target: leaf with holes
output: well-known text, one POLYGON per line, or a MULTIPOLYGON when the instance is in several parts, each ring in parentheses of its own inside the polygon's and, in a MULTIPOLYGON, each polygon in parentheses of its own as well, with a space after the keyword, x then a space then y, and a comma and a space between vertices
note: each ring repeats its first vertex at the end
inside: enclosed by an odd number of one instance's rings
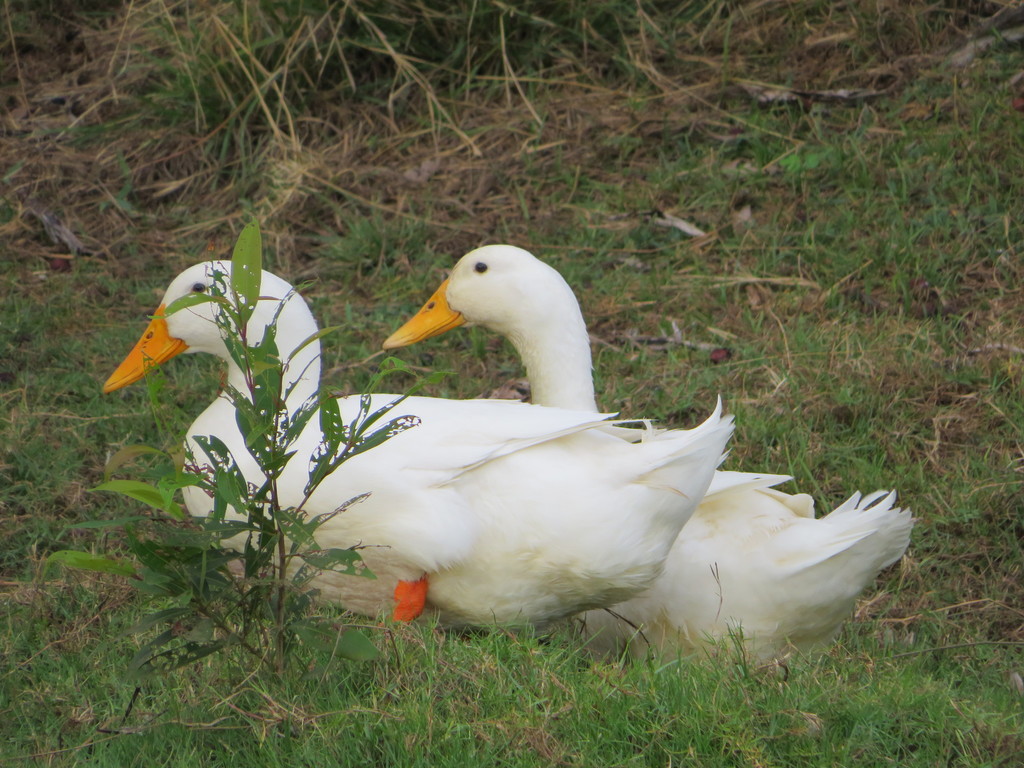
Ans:
POLYGON ((233 250, 232 259, 231 290, 237 298, 241 326, 245 326, 251 316, 258 300, 262 278, 262 239, 258 221, 253 220, 243 228, 237 239, 233 250))

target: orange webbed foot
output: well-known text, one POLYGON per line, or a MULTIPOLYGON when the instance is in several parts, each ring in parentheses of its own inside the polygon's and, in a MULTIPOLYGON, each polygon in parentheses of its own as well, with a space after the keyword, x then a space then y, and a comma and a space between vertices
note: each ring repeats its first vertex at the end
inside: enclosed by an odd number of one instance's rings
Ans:
POLYGON ((394 598, 396 602, 392 617, 395 621, 411 621, 419 616, 423 612, 428 588, 428 577, 425 575, 419 579, 414 581, 399 580, 394 591, 394 598))

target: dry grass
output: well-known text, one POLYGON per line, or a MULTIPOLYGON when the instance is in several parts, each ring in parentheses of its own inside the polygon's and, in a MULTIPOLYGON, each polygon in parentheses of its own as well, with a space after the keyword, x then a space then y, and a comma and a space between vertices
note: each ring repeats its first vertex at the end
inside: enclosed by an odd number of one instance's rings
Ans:
MULTIPOLYGON (((248 199, 269 230, 279 234, 287 263, 319 234, 345 235, 353 217, 378 214, 429 225, 438 248, 457 252, 529 215, 533 231, 554 232, 577 216, 571 180, 547 173, 551 167, 602 169, 608 182, 643 177, 658 155, 645 150, 673 133, 713 142, 736 125, 735 107, 749 102, 745 83, 775 83, 806 89, 871 88, 894 94, 915 77, 935 75, 927 69, 989 3, 955 3, 952 16, 941 16, 924 3, 877 2, 835 6, 798 2, 784 15, 772 1, 727 7, 713 3, 690 19, 653 18, 641 10, 625 23, 639 34, 626 40, 627 74, 602 78, 607 56, 560 50, 540 72, 517 73, 501 30, 467 66, 492 66, 472 82, 455 78, 448 62, 405 57, 383 30, 352 4, 356 21, 378 40, 379 50, 356 39, 346 50, 327 31, 352 20, 326 18, 296 30, 272 72, 249 56, 226 3, 184 13, 166 0, 118 5, 84 25, 69 17, 41 17, 38 27, 6 39, 6 140, 0 154, 9 220, 1 230, 12 246, 33 259, 68 255, 41 234, 39 222, 25 212, 30 199, 57 214, 91 251, 115 264, 127 250, 194 249, 244 215, 248 199), (198 50, 224 66, 207 70, 216 99, 235 109, 213 124, 196 103, 191 116, 171 99, 203 85, 184 56, 198 50), (312 48, 327 66, 340 66, 347 79, 334 85, 319 81, 294 87, 309 103, 290 103, 288 86, 304 75, 295 59, 312 48), (603 139, 614 135, 636 147, 627 154, 611 154, 603 139), (352 97, 372 76, 385 84, 368 89, 387 102, 352 97), (500 66, 486 55, 488 44, 502 52, 500 66), (189 82, 171 83, 172 73, 189 82)), ((393 2, 390 18, 411 10, 393 2)), ((456 29, 458 16, 442 19, 456 29)), ((654 198, 652 208, 671 204, 654 198)))

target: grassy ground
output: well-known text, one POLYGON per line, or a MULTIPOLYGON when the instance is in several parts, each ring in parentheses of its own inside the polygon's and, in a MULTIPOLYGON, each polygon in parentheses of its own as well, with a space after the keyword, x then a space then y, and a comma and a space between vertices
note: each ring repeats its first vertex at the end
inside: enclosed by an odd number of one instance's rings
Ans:
MULTIPOLYGON (((1009 19, 999 41, 959 68, 949 60, 1004 2, 691 3, 660 10, 646 3, 567 3, 556 17, 541 4, 383 4, 337 8, 248 3, 248 27, 229 6, 196 8, 163 0, 39 4, 6 0, 0 46, 4 138, 0 145, 0 580, 0 755, 51 764, 192 763, 442 765, 1018 765, 1024 752, 1024 555, 1024 332, 1021 110, 1024 62, 1009 19), (788 473, 827 510, 855 491, 895 486, 919 519, 907 558, 880 576, 835 647, 823 656, 754 669, 736 652, 680 666, 598 663, 581 653, 569 628, 542 639, 484 632, 460 637, 422 626, 376 629, 382 660, 321 671, 322 658, 283 680, 244 675, 232 659, 216 659, 135 691, 124 675, 143 601, 120 582, 42 569, 48 551, 117 545, 68 525, 131 511, 125 504, 90 492, 112 450, 137 441, 169 447, 218 386, 218 373, 208 360, 180 359, 168 366, 162 408, 153 413, 142 388, 102 397, 99 386, 134 341, 167 282, 185 265, 226 249, 250 214, 262 219, 275 269, 293 281, 316 278, 308 294, 321 323, 346 326, 327 351, 330 385, 356 391, 372 374, 380 341, 423 301, 456 257, 483 242, 515 242, 552 262, 575 286, 592 331, 601 406, 681 427, 697 422, 720 392, 739 423, 728 467, 788 473), (701 238, 662 225, 670 216, 702 228, 701 238), (46 234, 48 214, 78 239, 46 234)), ((456 371, 434 393, 472 397, 522 373, 505 343, 473 330, 403 352, 415 366, 456 371)))

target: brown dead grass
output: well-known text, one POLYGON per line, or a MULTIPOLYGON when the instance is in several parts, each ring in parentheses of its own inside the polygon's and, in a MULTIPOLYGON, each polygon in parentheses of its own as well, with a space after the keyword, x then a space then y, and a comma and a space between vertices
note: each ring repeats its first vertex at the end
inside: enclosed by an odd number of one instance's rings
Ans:
MULTIPOLYGON (((71 15, 47 20, 32 31, 5 41, 4 105, 0 166, 9 174, 2 193, 13 214, 0 236, 30 261, 72 256, 62 244, 51 242, 25 207, 30 200, 53 212, 93 252, 115 265, 128 252, 156 253, 176 249, 198 250, 242 215, 242 199, 254 200, 265 229, 281 239, 285 264, 309 247, 309 235, 346 233, 353 216, 374 214, 429 223, 437 247, 458 253, 531 212, 533 231, 555 231, 573 216, 572 188, 563 178, 537 185, 549 165, 607 168, 609 184, 623 175, 641 178, 652 159, 642 145, 671 131, 722 132, 730 100, 750 98, 732 79, 735 71, 752 81, 818 89, 845 87, 897 89, 997 3, 954 2, 954 13, 937 21, 928 3, 879 0, 851 4, 787 3, 789 14, 779 14, 776 1, 741 4, 728 11, 718 5, 677 28, 647 16, 629 50, 639 82, 605 85, 598 72, 577 71, 573 59, 557 62, 538 79, 507 69, 503 94, 484 87, 446 96, 398 80, 387 110, 338 95, 321 100, 311 112, 292 116, 286 129, 263 127, 250 158, 217 155, 227 125, 152 125, 137 121, 138 98, 153 82, 147 57, 168 58, 176 55, 156 26, 170 16, 163 1, 123 5, 101 22, 82 22, 71 15), (610 157, 598 138, 610 135, 639 138, 641 148, 627 157, 610 157), (77 139, 80 128, 104 131, 101 143, 77 139), (247 180, 242 163, 258 163, 261 172, 247 180), (664 40, 687 42, 666 48, 664 40)), ((189 31, 176 20, 179 35, 189 31)))

